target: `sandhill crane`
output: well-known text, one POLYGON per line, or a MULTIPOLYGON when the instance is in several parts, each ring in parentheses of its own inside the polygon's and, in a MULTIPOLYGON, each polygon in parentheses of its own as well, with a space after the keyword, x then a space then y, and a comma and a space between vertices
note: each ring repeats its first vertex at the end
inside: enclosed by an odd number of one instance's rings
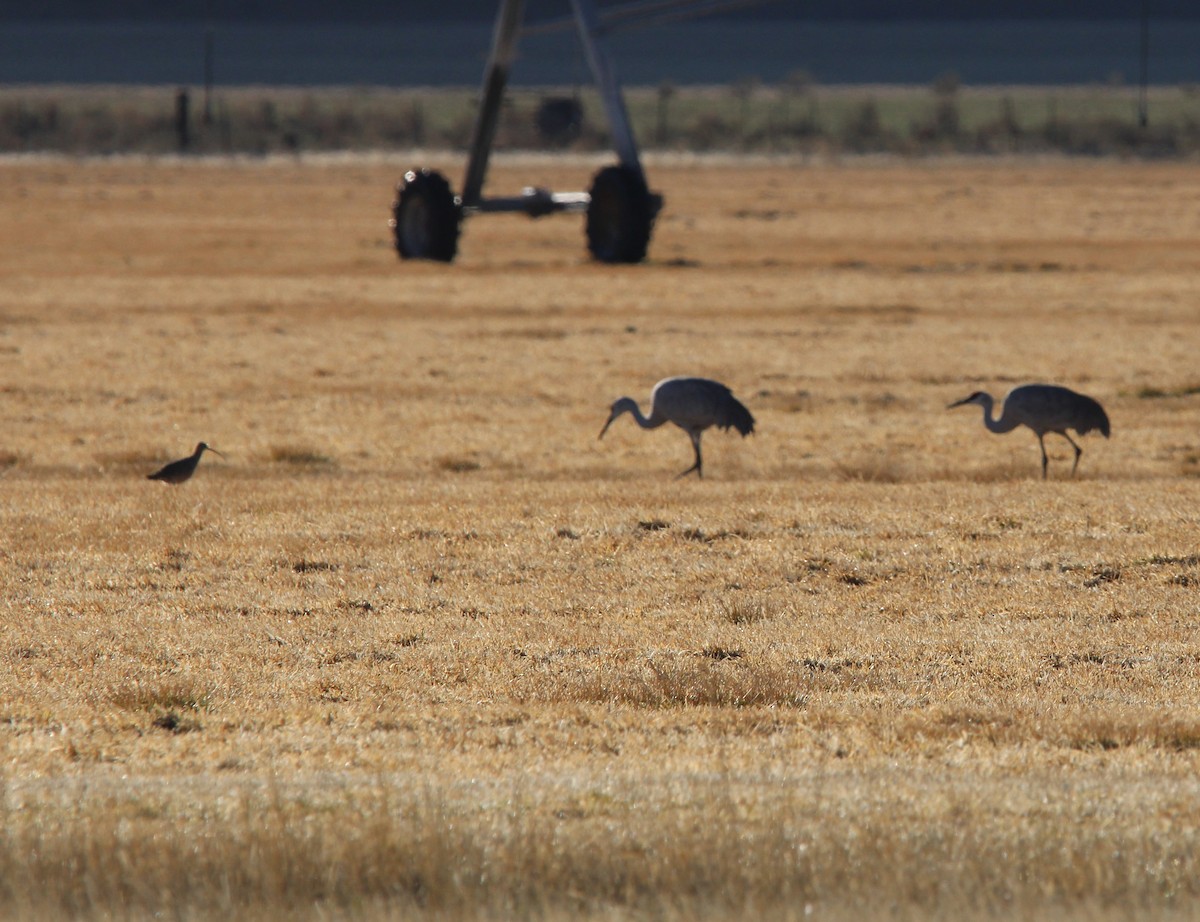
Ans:
POLYGON ((154 473, 147 475, 147 479, 162 481, 171 484, 180 484, 191 478, 197 467, 200 459, 204 451, 210 451, 222 457, 222 453, 209 446, 204 442, 200 442, 192 455, 169 463, 154 473))
POLYGON ((631 413, 641 429, 654 429, 669 421, 683 429, 691 438, 695 457, 694 464, 678 476, 683 477, 695 470, 702 479, 701 434, 713 425, 722 429, 735 428, 743 437, 753 432, 755 420, 746 407, 735 398, 728 387, 716 381, 695 377, 671 377, 659 381, 652 390, 650 416, 644 417, 633 397, 621 397, 612 404, 610 415, 599 436, 601 439, 613 421, 626 412, 631 413))
POLYGON ((1102 406, 1094 399, 1061 386, 1042 384, 1027 384, 1015 388, 1007 394, 999 419, 992 420, 993 399, 990 394, 978 391, 963 399, 949 405, 948 409, 967 404, 975 404, 983 407, 983 422, 989 431, 999 434, 1006 433, 1021 425, 1029 427, 1038 436, 1042 457, 1043 480, 1047 477, 1048 460, 1043 439, 1045 433, 1054 432, 1063 436, 1074 447, 1075 457, 1072 473, 1074 477, 1082 450, 1066 432, 1072 428, 1080 437, 1097 428, 1107 439, 1110 434, 1110 422, 1102 406))

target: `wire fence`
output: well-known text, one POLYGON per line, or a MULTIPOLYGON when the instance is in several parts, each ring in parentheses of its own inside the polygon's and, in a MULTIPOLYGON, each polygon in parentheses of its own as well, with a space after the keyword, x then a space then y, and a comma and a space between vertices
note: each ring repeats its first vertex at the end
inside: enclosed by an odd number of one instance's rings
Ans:
MULTIPOLYGON (((927 87, 865 86, 819 86, 797 73, 782 85, 749 80, 711 87, 632 87, 624 93, 638 143, 648 150, 784 153, 1002 154, 1055 152, 1095 156, 1190 157, 1200 153, 1200 89, 1193 86, 1151 88, 1144 99, 1135 88, 1119 84, 1069 87, 962 87, 951 73, 927 87)), ((0 153, 37 152, 89 154, 186 152, 256 154, 333 150, 464 149, 469 145, 479 103, 475 89, 295 88, 224 88, 211 95, 189 88, 14 87, 0 90, 0 153)), ((516 90, 506 98, 496 141, 496 149, 599 151, 610 145, 602 107, 594 91, 554 87, 516 90)))

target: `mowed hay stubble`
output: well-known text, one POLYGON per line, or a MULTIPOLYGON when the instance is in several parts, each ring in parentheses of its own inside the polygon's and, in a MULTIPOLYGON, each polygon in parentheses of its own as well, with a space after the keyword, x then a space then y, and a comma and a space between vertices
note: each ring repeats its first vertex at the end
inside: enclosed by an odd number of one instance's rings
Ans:
MULTIPOLYGON (((645 266, 591 265, 575 218, 469 220, 455 266, 398 263, 384 225, 396 165, 365 160, 257 163, 45 160, 0 166, 0 372, 5 779, 13 910, 101 912, 118 905, 158 911, 409 905, 457 915, 663 908, 736 914, 752 903, 783 918, 809 904, 835 912, 893 905, 954 915, 997 908, 1186 912, 1195 888, 1195 657, 1197 437, 1195 180, 1186 166, 1008 162, 816 166, 650 161, 650 178, 668 199, 645 266), (999 392, 1026 380, 1054 380, 1094 394, 1110 411, 1113 439, 1088 441, 1078 478, 1062 477, 1070 449, 1051 440, 1051 480, 1041 483, 1036 439, 1022 431, 998 438, 944 405, 975 387, 999 392), (752 439, 708 433, 704 482, 674 481, 691 450, 679 431, 599 430, 612 399, 672 374, 703 374, 729 383, 760 422, 752 439), (204 437, 227 454, 175 490, 144 482, 143 475, 204 437)), ((489 184, 584 188, 594 163, 501 162, 489 184)))

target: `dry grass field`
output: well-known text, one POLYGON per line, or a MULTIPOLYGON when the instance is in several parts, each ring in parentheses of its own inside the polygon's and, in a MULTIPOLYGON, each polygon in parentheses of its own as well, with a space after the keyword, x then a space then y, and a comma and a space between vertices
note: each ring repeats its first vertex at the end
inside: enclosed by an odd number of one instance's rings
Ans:
MULTIPOLYGON (((462 161, 448 155, 263 161, 11 159, 0 164, 0 909, 4 918, 513 919, 1200 918, 1200 176, 1194 164, 1045 161, 879 161, 651 160, 648 175, 667 200, 645 265, 612 268, 587 261, 580 218, 472 218, 455 265, 400 263, 386 225, 393 186, 409 164, 440 166, 460 186, 462 161), (624 417, 597 441, 611 401, 674 373, 727 381, 759 420, 755 435, 707 434, 704 480, 673 478, 692 461, 687 437, 673 426, 645 433, 624 417), (1075 480, 1069 446, 1052 434, 1047 482, 1032 433, 987 434, 975 406, 946 411, 951 400, 1036 379, 1064 383, 1099 398, 1112 418, 1112 439, 1089 435, 1075 480), (203 439, 222 451, 179 488, 144 478, 203 439)), ((513 156, 494 165, 489 190, 585 189, 599 161, 513 156)))

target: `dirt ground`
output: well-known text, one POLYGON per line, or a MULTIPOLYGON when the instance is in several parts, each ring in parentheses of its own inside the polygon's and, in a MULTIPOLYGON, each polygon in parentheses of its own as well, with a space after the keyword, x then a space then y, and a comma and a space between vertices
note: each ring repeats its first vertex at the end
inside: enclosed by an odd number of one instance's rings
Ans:
MULTIPOLYGON (((409 165, 437 166, 460 185, 460 158, 421 155, 264 160, 12 159, 0 163, 0 721, 7 908, 13 913, 212 912, 255 905, 264 917, 402 905, 458 917, 649 913, 741 918, 749 905, 786 919, 817 910, 962 916, 1003 912, 1189 916, 1197 894, 1200 523, 1200 327, 1200 177, 1193 164, 1058 160, 886 160, 650 159, 647 174, 666 200, 644 265, 607 267, 588 260, 579 216, 470 218, 454 265, 399 261, 387 225, 394 186, 409 165), (672 426, 645 433, 624 417, 597 439, 612 401, 680 373, 725 381, 757 419, 754 435, 705 434, 705 479, 675 477, 692 461, 687 436, 672 426), (1076 477, 1068 443, 1050 434, 1047 481, 1033 433, 988 434, 977 409, 949 402, 1034 381, 1064 384, 1099 399, 1112 421, 1112 438, 1088 434, 1076 477), (222 451, 177 488, 144 477, 203 440, 222 451)), ((488 192, 585 189, 600 160, 509 156, 493 165, 488 192)))

